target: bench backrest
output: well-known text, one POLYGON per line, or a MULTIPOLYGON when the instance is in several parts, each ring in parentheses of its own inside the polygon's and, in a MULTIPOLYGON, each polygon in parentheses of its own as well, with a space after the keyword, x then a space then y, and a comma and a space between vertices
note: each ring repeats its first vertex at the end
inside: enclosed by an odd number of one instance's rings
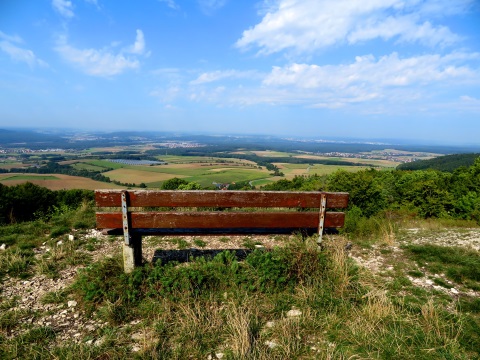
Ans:
POLYGON ((267 191, 163 191, 141 190, 126 191, 118 190, 97 190, 95 194, 97 208, 108 208, 96 213, 97 229, 124 229, 126 225, 130 232, 143 235, 155 234, 270 234, 291 233, 297 230, 309 233, 322 232, 324 228, 338 228, 343 226, 345 217, 343 212, 326 211, 326 209, 345 209, 348 203, 348 193, 302 192, 267 191), (150 210, 147 208, 164 208, 150 210))
POLYGON ((306 234, 319 233, 318 243, 321 243, 324 228, 337 228, 343 226, 345 217, 343 212, 326 211, 327 208, 338 209, 346 209, 348 202, 348 193, 301 192, 223 191, 201 191, 97 190, 95 194, 96 204, 100 211, 96 213, 97 229, 112 229, 109 233, 124 234, 123 254, 125 272, 129 273, 137 266, 142 265, 142 235, 188 234, 284 234, 299 231, 306 234))

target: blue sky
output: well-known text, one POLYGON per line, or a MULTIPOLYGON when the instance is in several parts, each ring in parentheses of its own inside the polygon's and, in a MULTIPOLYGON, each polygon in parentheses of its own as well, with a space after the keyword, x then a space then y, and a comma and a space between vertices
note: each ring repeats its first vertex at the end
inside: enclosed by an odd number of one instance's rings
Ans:
POLYGON ((0 0, 0 127, 50 127, 107 130, 143 130, 262 134, 317 137, 389 138, 457 144, 480 144, 480 2, 476 0, 206 0, 0 0))

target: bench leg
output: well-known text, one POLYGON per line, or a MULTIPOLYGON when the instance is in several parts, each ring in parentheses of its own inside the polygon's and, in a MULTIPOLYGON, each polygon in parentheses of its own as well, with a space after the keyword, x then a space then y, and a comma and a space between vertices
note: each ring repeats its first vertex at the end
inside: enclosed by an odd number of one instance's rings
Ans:
POLYGON ((142 265, 142 240, 140 235, 130 235, 130 244, 123 243, 123 249, 124 269, 125 273, 131 273, 134 269, 134 268, 142 265))

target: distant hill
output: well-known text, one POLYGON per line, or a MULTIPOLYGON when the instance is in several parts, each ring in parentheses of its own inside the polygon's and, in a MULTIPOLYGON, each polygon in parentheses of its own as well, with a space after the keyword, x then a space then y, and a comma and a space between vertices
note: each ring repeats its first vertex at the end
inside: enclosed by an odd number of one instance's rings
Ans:
POLYGON ((452 172, 456 169, 463 166, 467 167, 472 166, 476 158, 480 156, 480 153, 470 153, 468 154, 455 154, 438 157, 432 159, 426 160, 421 160, 413 162, 401 164, 396 169, 405 170, 424 170, 431 169, 448 172, 452 172))
POLYGON ((66 144, 65 139, 58 135, 46 134, 28 130, 14 130, 0 129, 0 145, 7 147, 18 147, 39 148, 43 148, 60 147, 58 146, 66 144))

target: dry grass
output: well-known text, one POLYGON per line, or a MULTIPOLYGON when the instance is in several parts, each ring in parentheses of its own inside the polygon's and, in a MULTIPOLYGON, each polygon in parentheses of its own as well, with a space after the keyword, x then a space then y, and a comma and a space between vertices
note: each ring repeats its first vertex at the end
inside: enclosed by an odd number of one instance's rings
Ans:
POLYGON ((386 318, 395 314, 395 308, 390 299, 387 295, 386 291, 382 290, 374 290, 363 296, 368 299, 366 303, 361 310, 363 318, 370 324, 375 325, 386 318))
POLYGON ((380 243, 386 245, 391 246, 395 245, 396 239, 396 233, 397 231, 394 225, 391 221, 388 221, 380 225, 380 229, 381 239, 380 243))
POLYGON ((350 283, 351 277, 349 274, 348 255, 345 250, 347 244, 347 240, 342 237, 328 243, 328 250, 331 254, 330 260, 331 262, 332 274, 335 280, 335 286, 336 294, 341 297, 347 290, 350 283))
POLYGON ((227 324, 227 340, 226 342, 236 357, 244 358, 251 353, 252 348, 256 346, 257 337, 254 329, 257 327, 259 322, 258 315, 258 310, 250 304, 244 304, 240 305, 234 302, 230 302, 227 307, 225 319, 227 324))

